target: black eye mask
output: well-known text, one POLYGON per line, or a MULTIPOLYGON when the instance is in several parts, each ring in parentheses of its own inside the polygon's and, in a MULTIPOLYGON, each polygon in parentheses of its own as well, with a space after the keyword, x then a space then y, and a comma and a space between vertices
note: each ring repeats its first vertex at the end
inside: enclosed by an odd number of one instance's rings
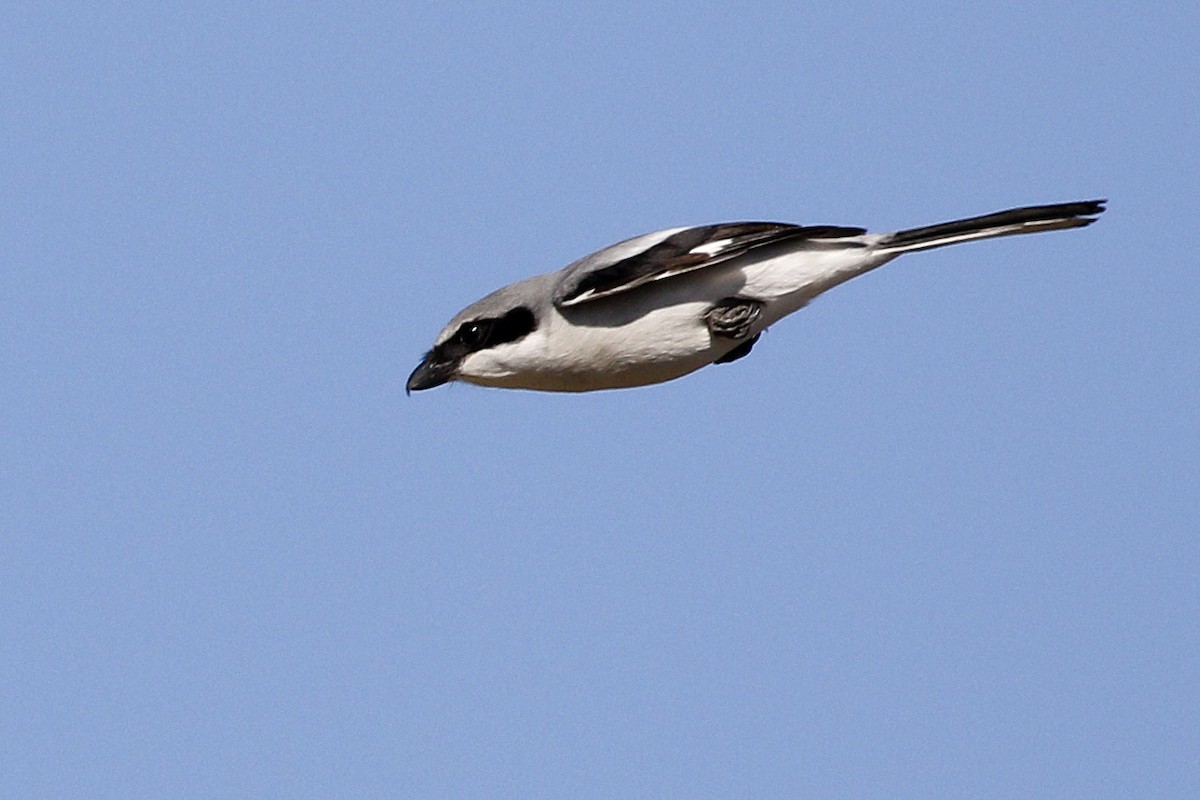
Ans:
POLYGON ((481 319, 464 322, 450 339, 434 348, 433 354, 438 361, 448 361, 460 359, 471 353, 520 339, 536 329, 537 325, 535 316, 527 307, 521 306, 510 311, 502 317, 481 319))

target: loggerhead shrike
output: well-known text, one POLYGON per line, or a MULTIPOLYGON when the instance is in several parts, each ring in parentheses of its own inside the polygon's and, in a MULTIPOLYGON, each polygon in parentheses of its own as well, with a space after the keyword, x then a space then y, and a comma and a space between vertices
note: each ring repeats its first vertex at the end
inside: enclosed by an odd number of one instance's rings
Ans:
POLYGON ((1019 208, 967 219, 884 234, 870 234, 860 227, 811 226, 766 222, 739 222, 661 230, 614 244, 561 269, 505 286, 464 309, 449 322, 407 381, 406 391, 423 390, 456 380, 486 386, 574 392, 641 386, 675 379, 709 364, 731 362, 746 356, 766 328, 835 286, 878 267, 903 254, 972 240, 1087 226, 1104 210, 1104 200, 1019 208))

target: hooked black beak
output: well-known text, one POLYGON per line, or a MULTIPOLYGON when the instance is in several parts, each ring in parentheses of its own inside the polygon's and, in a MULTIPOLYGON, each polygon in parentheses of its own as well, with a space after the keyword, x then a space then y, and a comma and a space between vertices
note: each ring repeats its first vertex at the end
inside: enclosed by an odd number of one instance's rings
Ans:
POLYGON ((454 373, 457 365, 453 362, 441 362, 434 359, 432 354, 425 357, 408 378, 406 385, 406 394, 432 388, 446 383, 454 378, 454 373))

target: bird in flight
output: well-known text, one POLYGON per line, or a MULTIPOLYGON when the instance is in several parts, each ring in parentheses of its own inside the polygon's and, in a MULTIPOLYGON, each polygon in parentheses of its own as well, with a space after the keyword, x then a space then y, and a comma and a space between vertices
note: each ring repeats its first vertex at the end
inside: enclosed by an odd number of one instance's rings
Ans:
POLYGON ((461 310, 444 328, 407 381, 406 392, 429 389, 453 380, 485 386, 549 391, 578 392, 649 385, 678 378, 710 364, 725 364, 747 356, 765 328, 808 304, 821 293, 905 254, 973 240, 1088 226, 1105 210, 1104 199, 1020 208, 890 233, 872 234, 862 228, 824 225, 810 226, 773 222, 736 222, 660 230, 610 245, 559 270, 509 284, 461 310))

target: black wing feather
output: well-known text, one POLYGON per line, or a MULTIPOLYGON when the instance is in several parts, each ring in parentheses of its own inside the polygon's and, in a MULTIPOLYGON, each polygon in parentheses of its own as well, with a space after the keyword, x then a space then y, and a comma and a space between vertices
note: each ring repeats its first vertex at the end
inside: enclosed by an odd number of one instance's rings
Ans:
POLYGON ((863 228, 834 226, 806 226, 769 222, 736 222, 689 228, 678 232, 636 254, 599 267, 589 266, 590 257, 579 262, 577 267, 569 269, 555 291, 554 301, 557 306, 570 306, 629 290, 649 282, 689 272, 734 258, 755 248, 797 240, 853 237, 867 232, 863 228), (710 253, 694 251, 714 242, 728 242, 723 247, 710 253))

